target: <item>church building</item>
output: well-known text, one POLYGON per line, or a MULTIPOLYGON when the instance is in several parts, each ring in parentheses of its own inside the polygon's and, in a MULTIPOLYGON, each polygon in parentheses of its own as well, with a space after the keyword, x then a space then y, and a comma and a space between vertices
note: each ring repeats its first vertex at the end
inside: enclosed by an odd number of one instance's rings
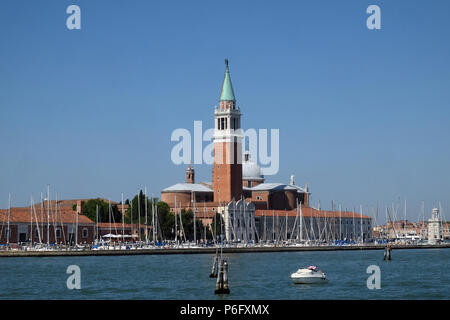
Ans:
POLYGON ((214 111, 214 158, 211 182, 195 182, 195 169, 190 164, 186 171, 186 182, 175 184, 161 191, 161 200, 167 203, 174 213, 182 209, 195 211, 196 218, 202 220, 204 224, 210 224, 216 213, 221 214, 225 227, 225 236, 228 241, 288 240, 293 238, 325 241, 343 239, 355 239, 366 240, 371 237, 371 218, 354 212, 326 211, 311 207, 309 203, 310 193, 307 186, 296 186, 293 175, 288 183, 266 183, 260 167, 251 158, 251 154, 246 150, 242 156, 242 137, 237 130, 241 128, 241 109, 237 107, 227 59, 219 104, 214 111))

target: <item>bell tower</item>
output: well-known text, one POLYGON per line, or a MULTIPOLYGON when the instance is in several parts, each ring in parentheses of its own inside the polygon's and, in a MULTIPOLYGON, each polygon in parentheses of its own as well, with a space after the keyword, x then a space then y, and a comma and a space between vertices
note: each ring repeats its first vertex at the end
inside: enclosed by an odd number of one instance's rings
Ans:
POLYGON ((241 118, 240 108, 236 108, 236 101, 232 86, 227 59, 225 60, 226 69, 220 97, 220 107, 215 109, 214 114, 215 127, 213 139, 214 139, 214 161, 212 173, 214 194, 214 202, 227 203, 234 199, 239 200, 242 195, 242 136, 239 129, 241 128, 240 118, 241 118))
POLYGON ((186 183, 193 184, 195 183, 195 171, 191 164, 190 164, 186 170, 186 183))

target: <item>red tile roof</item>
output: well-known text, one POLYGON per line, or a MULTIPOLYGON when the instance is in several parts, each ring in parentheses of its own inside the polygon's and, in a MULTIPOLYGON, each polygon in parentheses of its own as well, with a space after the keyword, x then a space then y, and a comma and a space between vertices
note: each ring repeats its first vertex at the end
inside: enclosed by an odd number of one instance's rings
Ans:
MULTIPOLYGON (((345 218, 366 219, 371 219, 371 217, 352 212, 346 211, 341 212, 337 211, 318 210, 314 208, 310 207, 302 207, 302 217, 309 217, 314 216, 312 217, 333 218, 338 218, 340 217, 345 218)), ((266 215, 271 217, 272 215, 285 217, 287 213, 289 217, 295 217, 296 215, 300 215, 300 212, 297 213, 297 209, 289 210, 260 210, 256 209, 255 212, 255 216, 262 216, 266 215)))
MULTIPOLYGON (((50 210, 50 216, 49 223, 76 223, 76 212, 71 209, 73 208, 60 207, 55 217, 55 210, 50 210)), ((10 217, 9 219, 10 223, 30 223, 30 207, 15 207, 11 208, 10 217)), ((39 223, 47 223, 47 210, 43 210, 41 217, 41 208, 35 206, 35 210, 36 216, 33 211, 33 223, 36 223, 36 218, 39 223)), ((0 223, 7 223, 8 219, 8 209, 0 209, 0 223)), ((85 223, 94 224, 94 222, 87 217, 80 214, 78 217, 78 223, 85 223)))

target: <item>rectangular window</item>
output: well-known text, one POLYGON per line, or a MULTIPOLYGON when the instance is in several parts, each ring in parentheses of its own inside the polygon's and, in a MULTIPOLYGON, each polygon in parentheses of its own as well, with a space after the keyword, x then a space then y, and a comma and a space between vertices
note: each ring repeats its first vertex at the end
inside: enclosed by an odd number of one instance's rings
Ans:
POLYGON ((225 129, 228 129, 227 117, 226 119, 225 117, 225 129))
POLYGON ((83 228, 82 231, 82 236, 83 238, 87 238, 88 236, 88 229, 87 228, 83 228))

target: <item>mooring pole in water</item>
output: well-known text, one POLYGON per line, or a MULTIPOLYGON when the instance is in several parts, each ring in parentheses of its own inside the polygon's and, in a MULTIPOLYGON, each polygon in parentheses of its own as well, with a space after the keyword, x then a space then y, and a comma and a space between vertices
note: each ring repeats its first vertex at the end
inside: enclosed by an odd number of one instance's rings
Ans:
POLYGON ((213 263, 212 269, 209 277, 211 277, 212 278, 217 276, 218 268, 219 256, 218 252, 218 248, 216 248, 216 254, 214 258, 213 263))
POLYGON ((226 261, 222 259, 220 261, 218 274, 217 277, 216 287, 215 294, 229 294, 230 292, 228 284, 228 274, 227 276, 228 265, 226 261))
POLYGON ((222 271, 222 260, 218 267, 218 271, 216 285, 215 294, 219 294, 222 293, 222 286, 223 282, 222 271))
POLYGON ((217 275, 217 267, 218 263, 217 254, 214 258, 214 259, 211 272, 209 277, 212 278, 216 277, 217 275))
POLYGON ((385 247, 384 252, 384 256, 383 260, 391 260, 391 250, 392 250, 390 245, 389 245, 385 247))
POLYGON ((223 293, 228 294, 230 293, 228 282, 228 264, 226 260, 224 260, 223 265, 223 293))

